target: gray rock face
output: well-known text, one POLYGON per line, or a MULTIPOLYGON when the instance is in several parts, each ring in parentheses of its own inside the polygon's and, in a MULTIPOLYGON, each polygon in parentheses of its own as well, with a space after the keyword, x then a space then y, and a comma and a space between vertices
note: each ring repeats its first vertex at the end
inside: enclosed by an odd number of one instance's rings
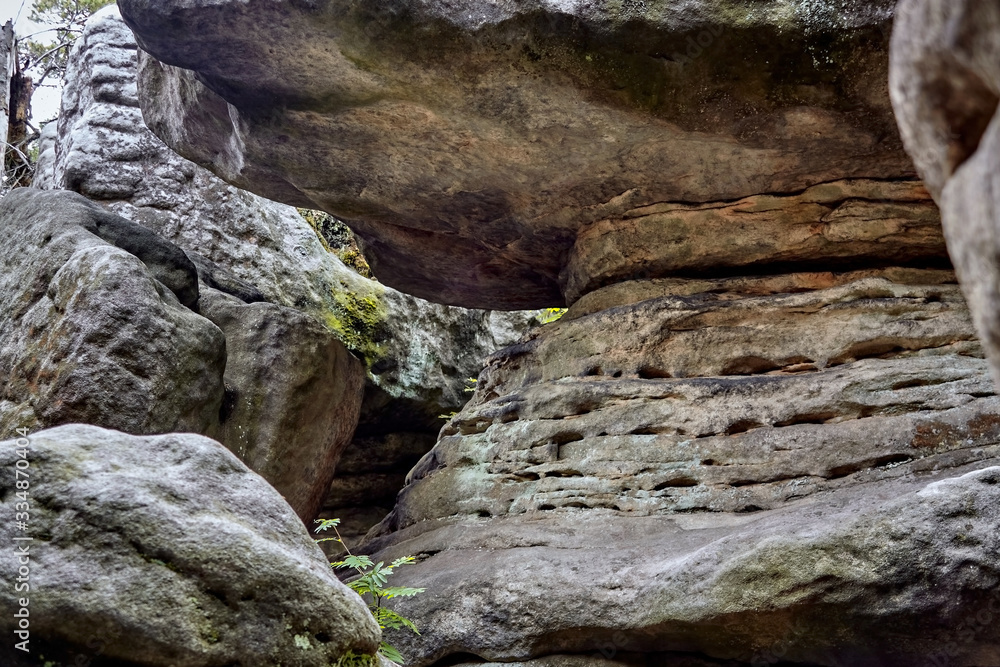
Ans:
MULTIPOLYGON (((568 665, 609 664, 760 664, 873 665, 1000 665, 1000 639, 990 625, 966 623, 990 603, 989 589, 998 579, 990 554, 992 516, 977 509, 951 515, 966 491, 933 511, 915 493, 929 483, 1000 462, 1000 406, 953 273, 942 270, 896 268, 855 272, 620 283, 586 295, 562 318, 491 357, 470 404, 448 423, 434 448, 413 468, 392 512, 362 546, 380 560, 409 552, 422 558, 400 578, 433 593, 399 605, 422 624, 421 638, 399 638, 421 666, 467 653, 495 662, 549 660, 568 665), (961 572, 966 558, 976 564, 967 577, 961 572)), ((995 471, 978 483, 963 477, 981 503, 987 503, 995 471)))
POLYGON ((195 432, 218 438, 273 484, 306 522, 316 516, 334 474, 334 465, 357 425, 364 385, 364 368, 323 325, 299 311, 270 303, 249 304, 203 285, 199 291, 198 270, 181 249, 139 225, 112 214, 76 193, 19 189, 0 201, 0 227, 8 240, 0 257, 0 299, 6 315, 0 319, 0 376, 4 381, 0 404, 0 427, 38 428, 70 423, 93 424, 139 435, 180 431, 195 432), (186 308, 176 295, 190 302, 186 308))
POLYGON ((940 206, 949 249, 996 379, 1000 383, 1000 264, 996 261, 1000 223, 1000 121, 996 112, 1000 95, 1000 8, 990 3, 914 1, 900 2, 900 18, 893 37, 892 97, 905 145, 940 206))
MULTIPOLYGON (((933 203, 901 149, 886 88, 889 3, 612 3, 292 2, 121 1, 122 11, 149 55, 141 56, 140 100, 147 122, 169 144, 232 182, 287 202, 318 207, 346 218, 363 239, 377 276, 443 302, 511 307, 573 302, 568 314, 491 357, 471 401, 445 426, 435 447, 414 466, 393 510, 360 547, 380 559, 414 553, 420 560, 398 578, 430 591, 398 606, 419 621, 424 634, 395 638, 415 665, 522 661, 532 664, 804 664, 829 666, 1000 665, 994 507, 1000 433, 997 397, 945 250, 933 203)), ((342 487, 344 503, 358 490, 342 487)))
MULTIPOLYGON (((356 489, 361 482, 371 498, 393 498, 411 464, 429 449, 444 420, 439 415, 454 412, 468 400, 467 378, 477 376, 486 355, 513 342, 538 321, 534 313, 494 313, 433 305, 361 277, 329 252, 294 208, 277 204, 233 187, 167 148, 143 123, 136 91, 136 41, 112 6, 92 19, 71 56, 59 122, 45 128, 36 187, 74 189, 182 247, 195 263, 204 286, 220 289, 248 302, 265 300, 286 310, 262 304, 223 316, 206 314, 226 332, 231 359, 239 356, 242 365, 228 364, 226 381, 232 391, 240 384, 239 398, 230 390, 227 411, 237 407, 219 433, 223 441, 291 498, 300 492, 278 482, 269 471, 298 460, 301 443, 312 437, 320 451, 315 460, 327 459, 326 438, 350 429, 340 417, 358 412, 356 401, 335 402, 335 407, 321 408, 330 397, 323 394, 355 386, 355 372, 345 373, 345 386, 323 390, 318 378, 347 362, 337 354, 319 355, 332 344, 307 320, 314 317, 364 360, 369 372, 357 444, 351 457, 378 475, 393 470, 391 478, 366 476, 342 482, 356 489), (277 368, 293 369, 306 374, 287 384, 276 383, 277 368), (246 402, 274 390, 276 403, 260 402, 246 402), (399 439, 408 439, 408 453, 397 459, 399 439), (262 414, 273 418, 266 426, 255 420, 262 414), (272 368, 260 359, 285 361, 272 368), (247 442, 250 432, 260 439, 256 444, 247 442), (287 404, 276 387, 285 387, 287 404), (265 340, 264 330, 277 337, 265 340)), ((377 501, 344 506, 334 496, 330 508, 344 518, 366 515, 361 534, 392 508, 377 501)), ((302 475, 310 466, 304 463, 292 475, 302 475)), ((212 303, 233 303, 216 297, 212 303)))
POLYGON ((483 357, 519 338, 535 322, 534 314, 502 314, 443 307, 416 299, 359 276, 328 251, 294 208, 269 201, 226 184, 203 168, 178 156, 144 126, 136 91, 136 40, 112 6, 93 18, 70 58, 58 130, 48 130, 52 143, 42 146, 37 187, 71 189, 107 205, 113 211, 148 228, 192 254, 197 253, 230 272, 236 279, 258 288, 269 302, 304 311, 322 321, 368 364, 373 383, 395 399, 424 403, 423 411, 432 415, 453 411, 465 403, 465 379, 478 373, 483 357))
MULTIPOLYGON (((122 231, 131 223, 113 216, 79 195, 18 189, 0 201, 0 223, 5 241, 0 258, 0 374, 4 380, 0 406, 0 428, 48 426, 73 422, 90 423, 137 434, 175 431, 210 432, 217 423, 223 395, 222 373, 226 363, 225 338, 217 327, 182 305, 157 276, 164 274, 97 235, 102 227, 116 226, 122 231)), ((190 297, 191 284, 184 280, 182 294, 190 297)), ((194 277, 195 301, 197 297, 197 277, 179 270, 181 276, 194 277)), ((133 224, 138 238, 145 230, 133 224)))
MULTIPOLYGON (((0 494, 0 530, 9 547, 25 545, 30 551, 29 600, 31 657, 21 655, 7 640, 0 650, 3 664, 41 664, 44 659, 79 664, 81 660, 117 660, 120 665, 191 667, 229 664, 327 667, 348 651, 374 653, 380 632, 362 601, 338 581, 296 515, 270 486, 216 441, 189 433, 140 438, 91 426, 72 425, 31 434, 27 440, 0 442, 0 465, 5 469, 0 494), (27 532, 15 528, 15 469, 20 461, 28 461, 31 512, 27 532), (33 537, 35 541, 14 543, 17 536, 33 537)), ((7 583, 17 579, 17 558, 2 558, 0 572, 7 583)), ((20 609, 11 585, 0 593, 6 610, 20 609)), ((5 635, 12 638, 15 621, 9 612, 0 623, 5 635)))
POLYGON ((399 603, 396 608, 421 622, 422 637, 393 636, 416 666, 429 665, 445 656, 466 653, 500 663, 586 667, 629 665, 820 665, 832 667, 927 667, 941 665, 986 667, 1000 664, 997 547, 998 460, 994 455, 972 466, 857 485, 797 501, 777 510, 747 514, 701 513, 635 517, 607 511, 561 509, 554 512, 488 519, 450 518, 414 525, 395 538, 395 545, 376 554, 380 559, 399 554, 421 554, 420 564, 400 571, 397 579, 407 585, 427 586, 429 593, 399 603))
MULTIPOLYGON (((347 220, 363 239, 375 274, 388 285, 444 303, 507 309, 558 305, 574 298, 581 277, 566 273, 571 252, 591 225, 618 227, 648 207, 732 201, 758 194, 796 194, 811 186, 856 178, 899 179, 913 175, 896 133, 886 88, 887 32, 894 2, 799 1, 775 4, 695 1, 679 3, 593 3, 540 0, 498 3, 327 0, 311 3, 122 0, 122 13, 151 58, 142 58, 140 99, 148 125, 172 147, 233 183, 274 199, 326 210, 347 220)), ((705 270, 751 261, 741 246, 699 268, 705 270)), ((808 247, 791 261, 813 261, 808 247)))
POLYGON ((204 314, 225 333, 228 356, 236 362, 228 365, 225 372, 226 396, 221 410, 219 438, 251 468, 266 478, 308 522, 318 514, 333 477, 338 458, 352 437, 358 421, 364 387, 364 372, 361 365, 321 323, 298 311, 266 303, 248 305, 232 297, 210 290, 202 297, 204 314))

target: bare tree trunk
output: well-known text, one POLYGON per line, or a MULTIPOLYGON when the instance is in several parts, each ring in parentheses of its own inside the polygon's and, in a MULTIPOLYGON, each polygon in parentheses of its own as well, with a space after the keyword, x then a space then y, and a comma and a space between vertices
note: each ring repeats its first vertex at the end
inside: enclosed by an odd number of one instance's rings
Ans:
POLYGON ((10 81, 14 70, 14 54, 13 41, 14 35, 12 22, 8 21, 0 31, 0 141, 5 145, 8 139, 10 81))
POLYGON ((32 78, 22 71, 15 47, 13 51, 14 71, 10 78, 9 91, 9 101, 7 150, 5 156, 5 187, 11 188, 31 185, 33 173, 33 166, 27 156, 27 147, 29 136, 30 105, 33 91, 32 78))

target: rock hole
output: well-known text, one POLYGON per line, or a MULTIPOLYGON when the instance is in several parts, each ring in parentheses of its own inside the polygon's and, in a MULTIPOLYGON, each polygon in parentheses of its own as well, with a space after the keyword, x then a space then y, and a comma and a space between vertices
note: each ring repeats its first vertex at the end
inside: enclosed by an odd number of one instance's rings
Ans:
POLYGON ((563 431, 565 432, 560 432, 552 436, 549 441, 553 444, 560 446, 566 444, 583 440, 585 435, 575 431, 563 431))
POLYGON ((333 640, 331 636, 324 632, 321 632, 314 635, 314 637, 318 643, 324 644, 328 643, 333 640))
POLYGON ((803 424, 824 424, 840 415, 836 413, 830 412, 822 412, 820 413, 807 413, 793 416, 789 419, 775 423, 775 426, 782 427, 803 424))
POLYGON ((229 606, 226 595, 218 591, 211 589, 206 589, 202 592, 218 600, 224 605, 229 606))
POLYGON ((751 375, 764 373, 781 368, 781 365, 772 360, 757 356, 745 356, 733 360, 720 371, 720 374, 724 376, 735 375, 751 375))
POLYGON ((474 654, 468 653, 453 653, 433 663, 430 667, 454 667, 459 665, 474 664, 481 664, 486 662, 486 660, 474 654))
POLYGON ((713 466, 716 465, 716 461, 713 459, 705 459, 701 461, 701 465, 709 466, 713 466))
POLYGON ((599 376, 603 375, 602 367, 598 366, 591 366, 584 372, 584 376, 599 376))
POLYGON ((489 511, 485 510, 478 510, 476 513, 477 516, 481 518, 490 518, 492 515, 489 511))
POLYGON ((554 510, 556 506, 549 504, 544 504, 540 506, 539 505, 538 510, 543 511, 547 511, 554 510))
POLYGON ((666 480, 656 485, 653 490, 658 491, 664 490, 668 488, 683 488, 697 486, 700 482, 689 476, 684 475, 666 480))
POLYGON ((220 423, 225 424, 234 413, 239 397, 239 392, 226 384, 223 397, 219 412, 219 419, 220 423))
POLYGON ((585 400, 578 403, 574 406, 571 414, 567 414, 566 417, 573 417, 588 414, 597 408, 599 405, 598 401, 593 399, 585 400))
POLYGON ((912 457, 905 454, 889 454, 864 461, 847 464, 830 469, 828 477, 831 479, 841 478, 861 471, 867 469, 883 467, 895 464, 901 464, 911 461, 912 457))
POLYGON ((630 431, 630 435, 657 435, 661 432, 659 428, 650 426, 639 428, 630 431))
POLYGON ((615 378, 621 378, 623 374, 622 370, 618 370, 613 373, 612 377, 615 378))
POLYGON ((924 379, 911 379, 895 383, 891 387, 892 390, 899 390, 909 388, 927 386, 933 384, 931 381, 924 379))
POLYGON ((890 358, 905 350, 898 340, 874 339, 876 340, 865 341, 855 344, 829 360, 826 366, 831 367, 868 358, 890 358))
POLYGON ((584 476, 581 472, 571 469, 567 469, 565 470, 555 470, 547 472, 545 476, 553 478, 582 477, 584 476))
POLYGON ((762 427, 764 425, 757 421, 753 420, 739 420, 728 427, 724 433, 727 435, 734 435, 746 432, 752 429, 762 427))
POLYGON ((644 366, 639 368, 637 374, 640 379, 671 379, 673 376, 667 371, 649 366, 644 366))
POLYGON ((764 508, 754 504, 750 504, 742 507, 736 510, 737 513, 750 513, 755 512, 764 511, 764 508))

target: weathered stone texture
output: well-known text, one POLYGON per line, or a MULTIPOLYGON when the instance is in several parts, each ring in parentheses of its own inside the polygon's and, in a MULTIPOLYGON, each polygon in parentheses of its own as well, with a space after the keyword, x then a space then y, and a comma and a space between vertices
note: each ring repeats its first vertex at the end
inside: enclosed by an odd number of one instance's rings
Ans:
MULTIPOLYGON (((0 464, 4 472, 0 495, 0 531, 12 554, 15 544, 30 547, 30 656, 24 656, 7 640, 0 649, 0 659, 5 665, 78 664, 83 660, 139 667, 201 667, 205 665, 286 665, 328 667, 348 651, 374 653, 380 632, 362 601, 335 578, 322 554, 292 510, 270 486, 216 441, 190 433, 138 437, 90 426, 70 425, 31 434, 26 442, 10 440, 0 443, 0 464), (30 481, 31 516, 27 533, 15 527, 15 466, 26 459, 30 481), (15 543, 13 538, 29 534, 33 542, 15 543)), ((12 639, 19 595, 7 584, 0 593, 6 611, 0 627, 12 639)), ((17 557, 0 561, 0 572, 7 583, 17 578, 17 557)))
POLYGON ((994 455, 970 466, 861 484, 821 494, 774 511, 750 513, 682 513, 637 517, 596 510, 562 509, 547 513, 485 519, 455 517, 417 524, 392 538, 393 546, 378 552, 378 559, 413 553, 422 559, 419 565, 402 569, 396 579, 404 585, 428 586, 429 593, 398 603, 398 610, 421 621, 422 636, 392 635, 415 666, 430 665, 446 656, 464 653, 503 663, 550 657, 559 665, 606 667, 605 656, 640 665, 822 665, 828 667, 929 667, 944 664, 967 667, 990 667, 1000 664, 997 584, 998 458, 994 455), (575 656, 560 663, 559 654, 575 656))
MULTIPOLYGON (((859 178, 890 180, 912 177, 912 167, 901 149, 886 91, 886 31, 894 3, 797 2, 747 5, 725 2, 479 3, 331 0, 304 5, 294 2, 214 2, 122 0, 122 12, 150 57, 141 58, 140 99, 148 125, 173 148, 237 185, 280 201, 327 210, 347 220, 362 238, 374 272, 388 285, 444 303, 506 309, 557 305, 577 295, 559 281, 581 228, 646 207, 731 201, 762 194, 792 195, 815 185, 859 178)), ((714 258, 699 270, 740 262, 740 248, 733 257, 714 258)), ((854 201, 855 217, 867 203, 854 201)))
MULTIPOLYGON (((484 662, 568 665, 798 664, 831 667, 1000 666, 1000 634, 984 617, 999 612, 995 489, 1000 452, 999 402, 947 255, 932 195, 948 206, 944 169, 929 173, 927 193, 902 148, 888 94, 890 2, 568 2, 545 0, 511 3, 439 2, 120 0, 141 45, 139 96, 146 122, 166 143, 233 183, 285 202, 328 210, 350 223, 384 282, 442 302, 507 308, 571 303, 568 314, 490 357, 471 402, 447 423, 433 449, 413 467, 391 513, 360 546, 378 559, 417 555, 398 580, 430 591, 398 605, 421 623, 423 635, 395 637, 414 666, 484 662)), ((924 7, 929 30, 913 43, 982 42, 982 62, 968 58, 957 89, 942 88, 946 67, 929 87, 966 119, 986 109, 993 86, 993 7, 977 23, 967 5, 906 1, 924 7)), ((990 151, 951 204, 981 219, 994 205, 974 189, 993 185, 990 151)), ((918 116, 940 124, 931 137, 969 148, 963 131, 988 125, 947 122, 933 109, 918 116)), ((967 246, 986 258, 996 251, 983 235, 967 246)), ((947 164, 950 147, 930 146, 934 165, 947 164)), ((363 492, 346 484, 336 497, 350 503, 363 492)), ((1000 283, 986 270, 978 290, 1000 283)))
POLYGON ((1000 264, 997 260, 1000 219, 1000 119, 997 109, 1000 98, 1000 11, 995 3, 955 1, 947 2, 909 0, 900 3, 898 24, 894 32, 892 46, 891 91, 901 133, 907 149, 941 207, 948 247, 996 379, 1000 383, 1000 264))
MULTIPOLYGON (((19 189, 7 194, 0 203, 0 223, 5 241, 0 258, 0 303, 4 304, 0 325, 0 373, 4 379, 0 407, 0 427, 10 433, 15 426, 33 428, 76 422, 89 423, 134 433, 159 433, 173 431, 211 432, 217 421, 223 394, 222 375, 226 363, 225 338, 219 329, 186 307, 157 277, 169 280, 169 266, 160 271, 98 236, 102 222, 115 224, 115 217, 79 195, 19 189)), ((191 280, 197 297, 197 275, 186 274, 182 293, 190 296, 191 280)))
POLYGON ((182 248, 197 267, 205 295, 220 290, 247 302, 270 301, 246 307, 217 294, 204 314, 225 331, 229 350, 224 407, 226 417, 216 435, 285 493, 306 518, 316 513, 315 485, 329 484, 329 466, 357 422, 360 401, 359 372, 337 347, 335 336, 363 360, 368 371, 360 429, 363 439, 353 449, 368 459, 373 472, 393 468, 392 487, 389 478, 347 479, 345 484, 371 483, 372 503, 342 510, 369 515, 363 533, 389 510, 376 499, 394 496, 414 459, 413 453, 395 461, 394 434, 407 434, 425 454, 444 420, 438 416, 456 411, 470 396, 463 390, 489 353, 512 342, 538 321, 534 313, 494 313, 433 305, 361 277, 331 253, 294 208, 269 201, 227 184, 199 166, 178 156, 146 128, 138 106, 135 39, 113 6, 93 17, 70 57, 60 119, 44 129, 36 188, 76 190, 182 248), (329 384, 335 368, 342 381, 336 386, 329 384))
MULTIPOLYGON (((272 304, 250 304, 199 283, 199 269, 178 246, 74 193, 19 188, 0 201, 0 226, 8 241, 0 255, 0 298, 5 314, 0 320, 0 379, 0 427, 35 429, 71 423, 92 424, 137 435, 192 431, 218 438, 278 489, 306 522, 316 516, 333 476, 335 461, 349 441, 358 420, 364 387, 364 368, 325 327, 300 311, 272 304)), ((219 268, 203 264, 201 273, 219 268)))

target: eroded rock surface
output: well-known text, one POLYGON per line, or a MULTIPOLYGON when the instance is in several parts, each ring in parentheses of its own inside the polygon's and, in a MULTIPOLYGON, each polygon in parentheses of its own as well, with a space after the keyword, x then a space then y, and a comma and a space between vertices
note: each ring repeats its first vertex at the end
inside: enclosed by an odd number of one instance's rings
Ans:
POLYGON ((226 184, 208 171, 174 153, 144 125, 136 89, 136 42, 114 7, 106 8, 93 18, 73 51, 57 130, 47 130, 52 143, 42 145, 37 187, 71 189, 102 203, 115 212, 146 227, 190 253, 204 257, 260 291, 269 302, 301 310, 321 320, 367 363, 373 383, 395 399, 427 403, 423 410, 434 415, 455 410, 465 402, 465 379, 477 373, 485 356, 515 340, 537 322, 533 313, 508 315, 443 307, 416 299, 359 276, 330 253, 294 208, 272 202, 226 184))
MULTIPOLYGON (((373 502, 343 504, 334 489, 328 509, 343 517, 367 516, 357 530, 362 534, 389 511, 407 470, 430 448, 446 414, 453 413, 468 400, 467 379, 478 374, 485 356, 514 341, 538 321, 535 313, 491 313, 430 304, 357 275, 331 253, 294 208, 266 200, 227 184, 209 172, 177 155, 146 128, 138 106, 135 39, 113 6, 93 17, 71 56, 59 122, 45 128, 35 186, 75 190, 183 248, 198 266, 204 287, 216 288, 248 302, 270 301, 220 315, 216 309, 205 313, 230 336, 230 357, 244 360, 227 368, 226 421, 219 437, 253 467, 277 484, 270 472, 300 460, 302 443, 313 442, 315 461, 329 459, 328 438, 350 431, 359 409, 356 399, 325 407, 329 395, 356 386, 357 371, 346 369, 341 387, 321 387, 331 368, 348 363, 332 351, 333 341, 308 320, 315 319, 363 360, 368 372, 358 440, 350 447, 359 470, 341 483, 371 497, 373 502), (264 394, 286 392, 281 411, 264 394), (408 454, 399 454, 397 444, 404 439, 408 454), (288 378, 291 369, 306 375, 288 378)), ((281 491, 295 495, 304 492, 279 484, 281 491)), ((302 460, 303 468, 286 475, 301 474, 312 465, 302 460)), ((234 303, 221 296, 212 303, 234 303)))
POLYGON ((0 319, 0 375, 0 428, 41 428, 70 423, 91 424, 139 435, 191 431, 218 438, 272 483, 307 522, 316 516, 332 478, 336 461, 357 425, 364 389, 364 368, 326 327, 300 311, 270 303, 249 303, 205 285, 198 277, 227 273, 209 262, 193 263, 182 249, 137 224, 113 214, 76 193, 17 189, 0 201, 0 226, 8 240, 0 255, 0 300, 5 315, 0 319))
POLYGON ((433 449, 413 468, 392 512, 361 545, 379 559, 414 553, 420 561, 397 576, 430 592, 398 604, 421 622, 422 636, 396 637, 415 666, 485 662, 570 665, 684 664, 868 666, 1000 666, 1000 637, 983 614, 996 615, 996 467, 1000 459, 1000 405, 945 250, 936 209, 901 147, 887 90, 889 2, 479 3, 417 2, 120 0, 146 54, 140 57, 140 102, 147 122, 167 143, 228 181, 290 203, 321 208, 344 218, 360 235, 376 274, 389 284, 445 302, 510 308, 571 303, 570 313, 491 357, 471 402, 449 421, 433 449))
POLYGON ((997 261, 1000 206, 1000 116, 997 112, 1000 91, 1000 8, 991 3, 909 0, 900 3, 900 18, 893 35, 892 97, 906 147, 941 207, 948 246, 998 383, 1000 378, 1000 265, 997 261))
POLYGON ((587 667, 629 665, 818 665, 844 667, 928 667, 941 664, 982 667, 1000 665, 1000 638, 995 621, 999 612, 996 522, 1000 470, 995 452, 973 465, 916 476, 906 475, 819 494, 777 510, 754 513, 679 513, 634 517, 606 511, 562 509, 547 513, 484 519, 454 517, 415 525, 395 538, 395 544, 377 555, 418 554, 425 560, 396 575, 401 583, 428 587, 428 593, 400 603, 397 608, 421 622, 422 637, 392 636, 417 665, 429 665, 460 652, 492 662, 587 667))
POLYGON ((218 328, 182 304, 163 281, 174 282, 179 294, 193 305, 197 303, 198 287, 196 269, 179 249, 147 232, 141 227, 113 215, 78 194, 17 189, 0 200, 0 223, 5 241, 0 257, 0 374, 4 378, 0 406, 0 427, 11 433, 14 426, 34 428, 75 422, 96 424, 132 433, 183 431, 209 433, 217 423, 224 390, 222 376, 226 361, 225 338, 218 328), (97 235, 112 226, 133 239, 143 238, 164 252, 154 252, 153 266, 97 235), (172 255, 178 264, 156 268, 155 260, 172 255))
POLYGON ((365 382, 364 368, 324 326, 303 312, 267 303, 249 304, 219 292, 206 290, 202 298, 204 314, 224 332, 229 360, 224 377, 226 394, 220 410, 218 438, 252 469, 265 477, 308 522, 319 513, 342 451, 350 443, 359 418, 365 382))
MULTIPOLYGON (((1000 665, 1000 639, 981 623, 968 635, 967 618, 991 604, 989 592, 998 578, 985 534, 997 519, 979 509, 952 515, 965 492, 931 512, 914 493, 930 483, 1000 462, 1000 405, 953 273, 942 269, 892 269, 695 280, 632 281, 589 293, 562 318, 491 357, 469 405, 448 423, 434 449, 413 469, 394 509, 363 547, 382 559, 405 553, 421 554, 419 563, 400 576, 410 585, 426 586, 433 596, 400 603, 426 630, 420 638, 400 638, 423 666, 467 654, 498 662, 547 658, 585 666, 592 659, 668 664, 687 658, 720 664, 917 665, 1000 665), (941 648, 963 632, 959 648, 941 648), (964 575, 965 558, 977 564, 964 575)), ((976 509, 992 491, 994 472, 973 484, 976 509)))
MULTIPOLYGON (((73 425, 32 433, 26 440, 0 442, 0 464, 4 471, 0 497, 1 532, 8 545, 30 546, 30 656, 21 655, 8 640, 0 650, 4 665, 74 664, 87 660, 99 664, 188 667, 215 664, 329 666, 349 651, 373 654, 379 643, 379 630, 361 599, 339 582, 298 518, 277 492, 216 441, 187 433, 142 438, 91 426, 73 425), (15 468, 28 461, 31 507, 28 531, 17 530, 15 519, 15 468), (32 542, 14 543, 13 537, 34 537, 32 542)), ((13 611, 20 608, 11 585, 1 592, 7 612, 0 624, 6 636, 15 637, 13 611)), ((17 557, 0 562, 4 580, 12 583, 17 576, 17 557)))
POLYGON ((949 272, 903 270, 872 275, 814 276, 818 281, 842 284, 809 291, 741 294, 736 288, 720 293, 678 294, 664 286, 659 296, 577 317, 573 313, 491 358, 471 403, 447 425, 438 444, 415 469, 387 525, 397 529, 427 519, 459 515, 499 516, 564 508, 599 508, 644 515, 680 511, 743 512, 770 509, 824 489, 978 460, 1000 437, 994 392, 969 322, 966 306, 949 272))
MULTIPOLYGON (((886 34, 894 3, 802 1, 753 5, 700 1, 680 3, 474 3, 330 0, 305 5, 295 2, 215 2, 122 0, 122 12, 150 57, 143 60, 140 99, 148 125, 174 149, 238 185, 280 201, 327 210, 347 220, 363 239, 376 276, 391 286, 444 303, 508 309, 557 305, 575 295, 562 271, 581 229, 646 207, 731 201, 759 194, 795 194, 815 185, 856 178, 899 179, 913 174, 901 148, 886 91, 886 34)), ((699 270, 741 262, 741 249, 699 270)))

